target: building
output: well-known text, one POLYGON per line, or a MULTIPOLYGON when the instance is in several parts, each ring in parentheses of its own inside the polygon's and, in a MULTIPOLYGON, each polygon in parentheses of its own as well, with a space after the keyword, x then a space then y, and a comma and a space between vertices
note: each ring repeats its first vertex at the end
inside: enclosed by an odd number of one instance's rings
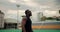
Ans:
POLYGON ((2 13, 0 9, 0 28, 4 28, 4 14, 3 11, 2 13))
POLYGON ((10 18, 6 18, 5 21, 4 25, 4 29, 17 29, 17 20, 15 19, 10 18))

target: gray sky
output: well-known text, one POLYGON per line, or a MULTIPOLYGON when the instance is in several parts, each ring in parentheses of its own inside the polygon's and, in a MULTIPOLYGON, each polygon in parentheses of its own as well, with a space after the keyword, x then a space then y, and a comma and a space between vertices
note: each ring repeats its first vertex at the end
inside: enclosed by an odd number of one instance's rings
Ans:
POLYGON ((19 12, 19 14, 20 18, 23 14, 24 16, 24 12, 26 9, 30 9, 32 11, 34 20, 36 17, 37 19, 37 13, 40 12, 44 12, 42 13, 46 16, 52 16, 59 15, 58 12, 58 11, 60 8, 60 0, 0 0, 0 10, 2 10, 5 14, 6 18, 17 18, 17 10, 18 10, 16 6, 16 4, 20 5, 19 12))

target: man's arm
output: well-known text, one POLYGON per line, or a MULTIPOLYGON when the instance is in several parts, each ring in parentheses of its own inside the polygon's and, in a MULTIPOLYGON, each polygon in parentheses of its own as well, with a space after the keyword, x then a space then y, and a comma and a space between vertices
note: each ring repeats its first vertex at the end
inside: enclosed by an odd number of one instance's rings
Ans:
POLYGON ((26 19, 22 19, 22 28, 23 32, 26 32, 25 26, 26 22, 26 19))

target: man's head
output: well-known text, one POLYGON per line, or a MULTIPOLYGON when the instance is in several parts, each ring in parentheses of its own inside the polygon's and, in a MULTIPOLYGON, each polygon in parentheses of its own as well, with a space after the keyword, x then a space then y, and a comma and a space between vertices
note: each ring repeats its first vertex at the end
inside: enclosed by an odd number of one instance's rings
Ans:
POLYGON ((27 17, 32 16, 32 14, 30 10, 26 10, 25 12, 26 16, 29 16, 27 17))

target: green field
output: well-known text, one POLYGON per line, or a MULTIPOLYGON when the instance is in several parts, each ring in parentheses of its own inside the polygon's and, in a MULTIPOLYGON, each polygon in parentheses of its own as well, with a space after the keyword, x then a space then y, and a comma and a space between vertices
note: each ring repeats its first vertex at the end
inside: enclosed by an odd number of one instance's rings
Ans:
MULTIPOLYGON (((41 29, 41 30, 36 29, 32 31, 35 32, 60 32, 60 30, 47 30, 43 29, 45 30, 41 29)), ((0 32, 21 32, 21 30, 17 29, 8 29, 4 30, 0 30, 0 32)))

